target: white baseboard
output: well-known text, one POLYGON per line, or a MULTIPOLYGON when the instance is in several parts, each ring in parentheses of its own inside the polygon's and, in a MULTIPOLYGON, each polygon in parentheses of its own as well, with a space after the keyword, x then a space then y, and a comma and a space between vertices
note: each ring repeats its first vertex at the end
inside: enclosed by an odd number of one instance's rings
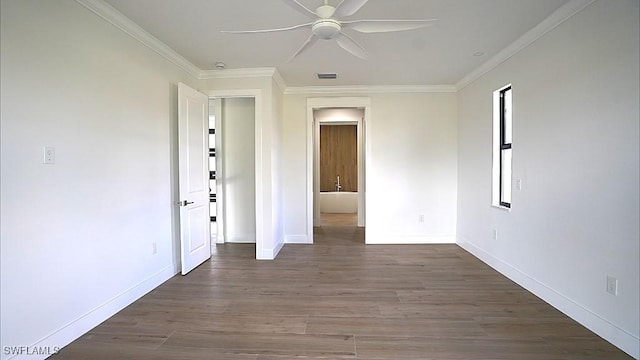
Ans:
POLYGON ((272 255, 272 259, 275 259, 281 250, 284 246, 284 242, 282 241, 280 241, 273 250, 272 255))
POLYGON ((312 244, 312 242, 308 239, 307 235, 285 235, 285 244, 312 244))
POLYGON ((365 243, 368 244, 455 244, 456 240, 455 236, 451 235, 435 236, 404 236, 382 235, 369 235, 365 234, 365 243))
POLYGON ((230 237, 225 240, 226 243, 238 243, 247 244, 256 243, 256 239, 255 236, 237 236, 235 237, 230 237))
POLYGON ((218 234, 211 234, 210 238, 211 240, 212 247, 216 246, 214 245, 217 244, 222 244, 225 242, 223 236, 218 234))
MULTIPOLYGON (((65 325, 30 346, 30 348, 54 349, 66 346, 101 323, 160 285, 176 274, 175 266, 171 264, 130 288, 117 295, 65 325)), ((13 357, 9 359, 27 359, 31 360, 40 359, 44 359, 50 355, 25 355, 13 357)))
POLYGON ((259 260, 274 260, 284 245, 284 241, 279 241, 274 248, 261 249, 257 249, 256 259, 259 260))
POLYGON ((579 323, 622 350, 636 359, 640 357, 640 339, 620 328, 553 289, 524 273, 507 263, 497 258, 480 248, 469 242, 459 239, 458 245, 494 269, 515 282, 579 323))

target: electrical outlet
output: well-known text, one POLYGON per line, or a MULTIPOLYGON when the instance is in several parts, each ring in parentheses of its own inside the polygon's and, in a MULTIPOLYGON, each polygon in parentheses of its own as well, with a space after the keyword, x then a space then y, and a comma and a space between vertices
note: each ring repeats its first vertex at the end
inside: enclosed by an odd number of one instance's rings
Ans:
POLYGON ((50 147, 46 146, 48 147, 44 147, 44 154, 43 163, 46 164, 55 164, 55 149, 54 147, 50 147))
POLYGON ((498 240, 498 233, 497 229, 493 229, 492 235, 493 239, 494 240, 498 240))
POLYGON ((157 244, 158 243, 154 242, 152 244, 152 254, 157 254, 157 244))
POLYGON ((611 276, 607 276, 606 283, 606 289, 609 294, 616 296, 618 295, 618 281, 615 277, 611 276))
POLYGON ((522 190, 522 179, 517 179, 516 182, 516 189, 518 190, 522 190))
POLYGON ((424 223, 425 219, 425 218, 424 214, 420 214, 418 218, 418 222, 423 223, 424 223))

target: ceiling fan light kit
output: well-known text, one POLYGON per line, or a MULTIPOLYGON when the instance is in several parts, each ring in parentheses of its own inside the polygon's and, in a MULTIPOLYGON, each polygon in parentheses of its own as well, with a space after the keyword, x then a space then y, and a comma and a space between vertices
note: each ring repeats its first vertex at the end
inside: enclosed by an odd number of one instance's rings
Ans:
POLYGON ((333 39, 339 35, 341 31, 341 26, 339 22, 335 20, 331 19, 324 19, 316 21, 313 25, 312 30, 313 34, 320 38, 320 39, 327 40, 333 39))
POLYGON ((363 33, 374 33, 404 31, 420 28, 427 26, 436 19, 412 20, 390 20, 386 19, 341 21, 333 17, 349 17, 356 13, 369 0, 343 0, 335 7, 328 4, 328 0, 325 0, 325 4, 312 11, 297 0, 282 0, 288 5, 303 14, 314 19, 312 23, 301 24, 283 28, 258 30, 230 31, 222 31, 223 33, 240 34, 249 34, 288 31, 304 28, 311 28, 311 34, 298 50, 288 59, 291 60, 314 44, 317 39, 328 40, 335 39, 339 46, 356 57, 366 60, 368 56, 364 48, 351 37, 344 33, 343 28, 363 33))

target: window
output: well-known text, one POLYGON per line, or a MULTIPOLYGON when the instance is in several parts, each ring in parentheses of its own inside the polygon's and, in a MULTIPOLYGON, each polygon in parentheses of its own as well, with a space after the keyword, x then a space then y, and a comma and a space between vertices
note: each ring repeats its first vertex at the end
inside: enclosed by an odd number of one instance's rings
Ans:
POLYGON ((508 85, 494 92, 494 122, 493 181, 493 199, 492 204, 499 207, 510 208, 512 199, 512 90, 511 85, 508 85))

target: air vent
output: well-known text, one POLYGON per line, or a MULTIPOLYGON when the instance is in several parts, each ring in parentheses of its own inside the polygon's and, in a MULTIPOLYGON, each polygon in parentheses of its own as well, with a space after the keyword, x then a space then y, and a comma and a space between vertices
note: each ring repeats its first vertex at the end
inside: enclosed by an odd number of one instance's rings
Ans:
POLYGON ((337 78, 337 74, 335 73, 318 73, 317 75, 318 79, 335 79, 337 78))

